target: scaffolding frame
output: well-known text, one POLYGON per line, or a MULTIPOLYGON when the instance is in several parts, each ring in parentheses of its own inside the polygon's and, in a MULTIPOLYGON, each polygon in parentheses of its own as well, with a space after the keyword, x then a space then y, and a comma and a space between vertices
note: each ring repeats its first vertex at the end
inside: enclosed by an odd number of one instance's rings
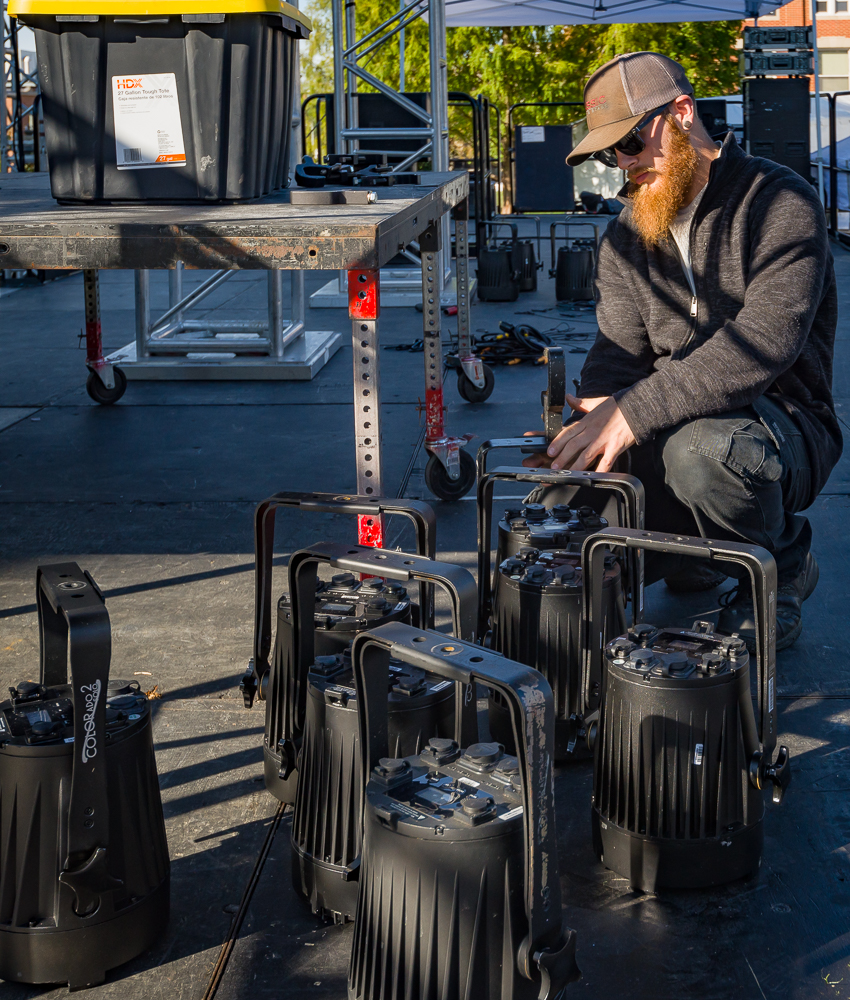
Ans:
MULTIPOLYGON (((2 66, 0 70, 0 174, 24 170, 29 163, 34 171, 40 171, 46 164, 46 152, 43 142, 43 118, 40 105, 41 94, 36 63, 28 71, 22 63, 18 41, 18 23, 8 15, 7 0, 0 0, 0 50, 2 54, 2 66), (32 138, 30 151, 25 134, 25 121, 28 117, 31 121, 32 138), (25 98, 29 98, 29 104, 25 107, 25 98)), ((3 269, 0 276, 4 281, 25 278, 29 272, 3 269)))
POLYGON ((0 171, 24 170, 28 164, 38 172, 47 161, 42 138, 43 118, 40 107, 40 89, 36 63, 27 70, 22 63, 18 41, 18 21, 8 15, 7 0, 2 0, 2 17, 0 21, 0 38, 3 56, 3 65, 0 74, 0 171), (28 143, 25 134, 25 119, 31 118, 32 141, 28 143))
MULTIPOLYGON (((448 85, 445 10, 444 0, 401 0, 398 10, 379 25, 358 39, 356 29, 356 0, 332 0, 332 35, 333 43, 335 148, 338 153, 354 153, 362 140, 421 139, 421 145, 392 166, 393 173, 408 171, 421 159, 430 157, 432 171, 449 172, 448 85), (400 45, 400 81, 404 78, 404 29, 427 14, 429 40, 430 112, 414 103, 398 90, 380 80, 360 65, 360 61, 398 36, 400 45), (420 121, 422 125, 408 128, 386 127, 362 128, 357 119, 357 95, 358 80, 369 85, 420 121)), ((417 296, 420 285, 418 273, 412 269, 408 278, 404 271, 394 270, 386 274, 385 287, 393 286, 402 293, 408 289, 417 296)), ((442 294, 451 275, 449 250, 441 250, 438 256, 438 291, 442 294)), ((451 247, 448 216, 442 220, 442 247, 451 247)), ((417 265, 420 260, 408 251, 404 255, 417 265)), ((341 272, 338 289, 342 293, 344 276, 341 272)))
POLYGON ((11 21, 7 12, 7 0, 2 0, 2 16, 0 16, 0 47, 3 63, 0 75, 0 172, 4 173, 11 172, 13 165, 9 163, 9 154, 11 147, 9 134, 12 129, 12 123, 14 115, 14 105, 10 116, 8 104, 9 100, 13 101, 17 83, 14 69, 15 59, 12 43, 11 21))
MULTIPOLYGON (((449 102, 445 0, 400 0, 398 10, 359 39, 356 30, 356 0, 332 0, 332 25, 334 84, 333 102, 335 151, 344 154, 354 154, 363 140, 386 140, 389 149, 393 140, 422 140, 420 146, 392 166, 392 172, 408 171, 421 159, 430 156, 432 170, 438 174, 450 171, 448 112, 449 102), (426 14, 428 29, 430 109, 420 107, 401 92, 404 78, 404 28, 426 14), (423 124, 412 127, 361 127, 357 119, 357 81, 368 84, 423 124), (358 62, 398 35, 400 46, 400 90, 395 89, 361 67, 358 62)), ((428 233, 426 248, 421 242, 404 248, 403 255, 420 267, 402 270, 391 268, 380 271, 376 290, 392 288, 394 301, 383 301, 383 305, 410 305, 421 299, 426 325, 426 359, 439 359, 440 307, 450 303, 447 285, 451 278, 451 230, 448 212, 428 233)), ((468 267, 468 199, 464 199, 463 216, 457 215, 456 232, 457 275, 455 289, 458 316, 458 356, 462 374, 476 390, 486 386, 486 367, 473 351, 469 312, 472 291, 468 267)), ((460 439, 444 437, 441 420, 435 418, 426 438, 426 448, 454 482, 462 478, 459 455, 460 439)), ((338 278, 310 296, 313 306, 340 304, 347 275, 341 271, 338 278)), ((426 397, 436 392, 435 372, 440 371, 439 404, 442 408, 442 365, 426 360, 426 397)), ((476 127, 476 106, 473 100, 473 133, 476 127)))
POLYGON ((408 170, 419 160, 430 156, 434 172, 449 171, 448 106, 445 11, 443 0, 412 0, 359 40, 356 36, 356 0, 332 0, 332 14, 334 53, 334 108, 337 151, 353 153, 362 139, 422 139, 422 146, 391 168, 396 172, 408 170), (359 65, 359 61, 392 39, 408 25, 426 14, 428 14, 431 111, 421 108, 399 91, 381 81, 359 65), (423 125, 410 128, 360 128, 356 118, 356 104, 352 96, 357 92, 357 80, 365 82, 421 121, 423 125))

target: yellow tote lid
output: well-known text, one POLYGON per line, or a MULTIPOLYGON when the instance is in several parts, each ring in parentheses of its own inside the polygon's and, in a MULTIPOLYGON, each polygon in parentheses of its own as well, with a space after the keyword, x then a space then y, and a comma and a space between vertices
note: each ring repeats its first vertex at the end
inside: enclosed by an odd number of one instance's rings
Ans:
POLYGON ((279 14, 298 22, 308 30, 312 30, 312 20, 292 5, 281 0, 9 0, 8 13, 13 16, 38 15, 94 15, 117 16, 149 16, 158 15, 263 13, 279 14))

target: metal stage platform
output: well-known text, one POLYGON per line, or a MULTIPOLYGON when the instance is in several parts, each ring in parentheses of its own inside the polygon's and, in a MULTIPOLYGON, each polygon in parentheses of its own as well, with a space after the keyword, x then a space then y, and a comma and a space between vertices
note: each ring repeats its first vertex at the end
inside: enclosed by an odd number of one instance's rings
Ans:
MULTIPOLYGON (((459 453, 465 439, 445 435, 438 278, 447 212, 457 209, 456 233, 459 354, 465 370, 485 384, 479 361, 471 356, 468 281, 468 174, 464 172, 418 174, 419 183, 380 188, 297 189, 243 204, 176 204, 58 205, 51 197, 47 174, 4 175, 0 181, 0 268, 78 268, 84 271, 88 389, 95 401, 108 404, 122 397, 128 378, 160 379, 310 379, 339 347, 340 334, 306 332, 304 274, 331 269, 348 272, 347 300, 355 355, 353 367, 358 494, 383 495, 379 348, 380 268, 415 242, 420 250, 424 338, 427 344, 423 390, 428 416, 426 447, 434 457, 428 478, 448 496, 469 490, 475 477, 470 458, 459 453), (225 280, 232 270, 266 271, 268 278, 268 321, 257 323, 229 321, 217 324, 190 322, 181 317, 186 305, 225 280), (103 269, 135 270, 135 342, 103 357, 97 271, 103 269), (150 270, 171 270, 170 307, 156 323, 150 319, 150 270), (201 288, 182 296, 183 267, 218 271, 201 288), (293 316, 286 325, 282 315, 282 271, 291 272, 293 316)), ((380 533, 364 529, 363 540, 380 545, 380 533)))
POLYGON ((186 267, 206 269, 377 270, 468 195, 468 178, 465 172, 419 174, 420 184, 371 189, 348 188, 313 191, 288 190, 252 202, 224 204, 169 204, 59 205, 51 198, 47 173, 0 176, 0 264, 3 268, 170 269, 182 261, 186 267))

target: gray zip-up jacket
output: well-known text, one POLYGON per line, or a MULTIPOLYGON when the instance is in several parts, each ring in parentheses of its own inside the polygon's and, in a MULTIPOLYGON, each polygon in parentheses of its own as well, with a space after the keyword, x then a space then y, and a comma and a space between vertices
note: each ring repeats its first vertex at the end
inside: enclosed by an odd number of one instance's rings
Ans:
POLYGON ((837 319, 837 298, 832 254, 829 247, 824 212, 811 185, 787 167, 744 153, 730 132, 711 168, 708 184, 691 224, 690 241, 696 293, 693 297, 673 240, 656 249, 645 249, 631 224, 629 206, 611 223, 600 244, 595 280, 599 333, 581 371, 580 396, 613 395, 640 445, 661 431, 685 421, 749 405, 767 392, 793 415, 805 437, 812 465, 812 501, 819 494, 842 450, 842 438, 832 399, 833 348, 837 319))

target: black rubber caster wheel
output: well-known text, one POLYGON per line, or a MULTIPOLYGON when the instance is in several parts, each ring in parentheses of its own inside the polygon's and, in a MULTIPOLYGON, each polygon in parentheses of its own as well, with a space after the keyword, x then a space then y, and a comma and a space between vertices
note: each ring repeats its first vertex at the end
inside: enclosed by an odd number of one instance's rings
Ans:
POLYGON ((460 468, 460 477, 456 480, 449 479, 447 470, 434 454, 429 458, 425 471, 425 481, 428 488, 435 496, 444 501, 452 501, 460 499, 469 492, 476 480, 476 470, 475 461, 471 455, 461 448, 459 452, 460 468))
POLYGON ((493 391, 495 383, 495 375, 489 366, 483 365, 485 382, 483 387, 476 386, 461 369, 458 375, 458 391, 462 398, 468 402, 473 403, 483 402, 489 398, 493 391))
POLYGON ((127 386, 127 379, 123 371, 117 368, 113 368, 115 387, 109 390, 94 371, 90 372, 86 382, 86 389, 90 397, 100 405, 111 405, 117 402, 125 393, 127 386))

